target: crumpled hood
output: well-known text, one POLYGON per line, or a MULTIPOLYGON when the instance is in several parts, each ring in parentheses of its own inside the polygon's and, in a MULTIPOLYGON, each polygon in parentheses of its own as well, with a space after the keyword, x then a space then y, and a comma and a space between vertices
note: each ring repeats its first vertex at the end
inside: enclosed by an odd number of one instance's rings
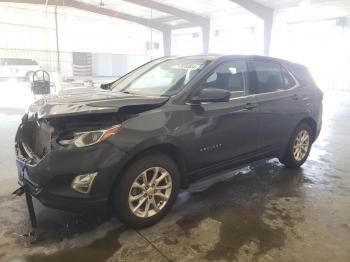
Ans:
POLYGON ((35 117, 39 119, 42 118, 48 118, 66 116, 100 113, 107 113, 118 112, 121 108, 154 105, 162 105, 169 99, 166 97, 142 96, 140 95, 128 94, 97 88, 77 88, 75 89, 70 89, 59 92, 57 95, 48 95, 38 100, 29 107, 28 116, 30 118, 35 117))

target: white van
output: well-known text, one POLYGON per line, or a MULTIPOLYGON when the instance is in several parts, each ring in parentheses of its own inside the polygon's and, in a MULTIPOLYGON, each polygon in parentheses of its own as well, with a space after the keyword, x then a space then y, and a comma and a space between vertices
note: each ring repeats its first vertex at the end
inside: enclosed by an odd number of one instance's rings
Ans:
POLYGON ((0 58, 0 78, 25 78, 25 80, 30 81, 34 72, 41 69, 41 68, 37 61, 33 59, 23 58, 0 58))

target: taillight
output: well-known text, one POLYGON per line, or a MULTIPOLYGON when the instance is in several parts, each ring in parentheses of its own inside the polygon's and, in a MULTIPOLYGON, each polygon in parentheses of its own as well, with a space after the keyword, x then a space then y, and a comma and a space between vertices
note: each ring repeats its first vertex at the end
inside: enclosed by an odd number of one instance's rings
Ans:
POLYGON ((319 91, 320 89, 321 101, 323 101, 324 95, 324 93, 320 88, 319 91))

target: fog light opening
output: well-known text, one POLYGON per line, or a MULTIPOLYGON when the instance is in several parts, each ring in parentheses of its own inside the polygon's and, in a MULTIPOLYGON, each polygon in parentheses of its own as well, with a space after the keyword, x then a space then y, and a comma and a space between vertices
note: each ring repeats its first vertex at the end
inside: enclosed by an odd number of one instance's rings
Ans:
POLYGON ((76 191, 80 193, 84 193, 85 194, 90 193, 92 186, 93 182, 95 178, 98 173, 96 172, 92 173, 86 174, 76 176, 72 182, 71 187, 76 191))

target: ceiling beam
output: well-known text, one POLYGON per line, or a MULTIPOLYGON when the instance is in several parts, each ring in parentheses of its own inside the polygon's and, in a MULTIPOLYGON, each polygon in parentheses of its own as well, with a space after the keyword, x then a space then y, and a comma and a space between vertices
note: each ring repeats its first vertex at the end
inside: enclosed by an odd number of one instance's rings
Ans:
POLYGON ((188 22, 201 26, 206 26, 209 22, 209 18, 204 17, 184 10, 171 6, 167 5, 151 0, 123 0, 125 1, 152 9, 160 11, 166 13, 170 14, 188 21, 188 22))
POLYGON ((271 8, 261 4, 252 0, 229 0, 239 5, 250 12, 262 19, 266 19, 272 17, 273 15, 273 11, 275 11, 271 8))
POLYGON ((154 18, 151 20, 163 23, 166 22, 170 22, 175 20, 179 20, 182 19, 175 16, 166 16, 164 17, 154 18))
POLYGON ((264 21, 264 53, 265 55, 269 55, 270 51, 270 49, 272 30, 274 13, 274 9, 271 8, 254 1, 255 0, 229 0, 239 5, 248 11, 260 18, 264 21))
POLYGON ((124 13, 114 10, 109 9, 102 7, 97 6, 74 0, 13 0, 9 1, 4 0, 0 0, 0 2, 23 3, 30 4, 47 5, 67 7, 74 8, 98 14, 116 18, 136 23, 144 26, 153 28, 162 31, 168 30, 172 27, 158 22, 124 13))
POLYGON ((179 24, 171 26, 171 29, 175 30, 178 29, 190 28, 194 27, 198 27, 198 25, 190 23, 182 23, 180 24, 179 24))

